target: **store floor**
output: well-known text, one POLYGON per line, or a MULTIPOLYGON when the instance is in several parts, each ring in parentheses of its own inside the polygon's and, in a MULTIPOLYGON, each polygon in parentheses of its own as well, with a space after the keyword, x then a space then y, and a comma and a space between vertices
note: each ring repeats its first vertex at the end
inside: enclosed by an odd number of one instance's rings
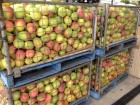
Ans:
MULTIPOLYGON (((89 105, 111 105, 119 99, 124 95, 130 91, 134 88, 139 84, 140 84, 140 79, 130 76, 122 82, 116 87, 109 92, 105 95, 99 100, 94 100, 96 99, 91 98, 91 104, 89 105)), ((130 101, 127 105, 140 105, 140 94, 138 95, 137 95, 134 99, 130 101)))

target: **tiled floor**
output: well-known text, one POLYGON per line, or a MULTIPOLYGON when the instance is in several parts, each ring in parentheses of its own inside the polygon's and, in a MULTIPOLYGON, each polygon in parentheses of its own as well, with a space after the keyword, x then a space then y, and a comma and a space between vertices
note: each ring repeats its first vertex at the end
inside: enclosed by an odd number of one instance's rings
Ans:
MULTIPOLYGON (((122 82, 116 87, 109 92, 105 95, 99 100, 98 101, 92 98, 91 100, 91 104, 89 105, 111 105, 120 98, 124 95, 130 91, 139 84, 140 84, 140 79, 130 76, 122 82)), ((134 98, 134 99, 130 101, 127 105, 140 105, 140 94, 138 95, 134 98)))

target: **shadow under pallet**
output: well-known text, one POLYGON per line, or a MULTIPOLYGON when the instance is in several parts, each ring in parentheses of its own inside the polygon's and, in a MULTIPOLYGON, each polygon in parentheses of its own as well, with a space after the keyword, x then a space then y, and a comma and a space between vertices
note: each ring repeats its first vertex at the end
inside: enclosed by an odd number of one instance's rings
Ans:
POLYGON ((114 80, 108 85, 104 87, 101 89, 101 93, 95 92, 92 88, 90 92, 91 97, 92 97, 98 100, 102 98, 102 96, 103 96, 108 92, 114 88, 125 79, 128 77, 128 73, 127 72, 122 75, 118 77, 114 80))
POLYGON ((112 44, 111 44, 104 48, 101 48, 97 47, 95 53, 96 51, 96 55, 99 57, 106 57, 110 55, 113 55, 114 54, 122 51, 133 47, 136 45, 137 38, 135 37, 131 38, 130 38, 126 40, 122 41, 112 44))
MULTIPOLYGON (((34 81, 39 80, 45 77, 52 76, 50 75, 56 74, 62 71, 66 71, 64 70, 69 69, 75 66, 77 66, 84 63, 89 62, 95 59, 95 53, 87 52, 84 53, 76 55, 66 58, 52 62, 47 63, 37 66, 26 69, 21 71, 21 75, 19 77, 15 77, 15 75, 14 74, 9 76, 7 76, 5 71, 2 71, 1 73, 1 77, 3 81, 8 88, 14 88, 19 87, 26 84, 30 83, 34 81)), ((18 75, 20 74, 15 74, 18 75)))

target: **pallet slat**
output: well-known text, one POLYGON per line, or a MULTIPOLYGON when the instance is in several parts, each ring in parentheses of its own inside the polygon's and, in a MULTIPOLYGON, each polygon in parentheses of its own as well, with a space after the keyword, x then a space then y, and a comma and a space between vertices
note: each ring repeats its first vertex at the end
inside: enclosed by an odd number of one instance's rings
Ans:
POLYGON ((131 38, 127 40, 121 41, 123 42, 116 43, 112 45, 108 46, 108 48, 106 49, 101 48, 97 48, 95 52, 97 53, 95 54, 99 57, 102 57, 109 56, 122 51, 125 50, 126 50, 135 46, 136 46, 137 38, 133 37, 135 38, 131 38))

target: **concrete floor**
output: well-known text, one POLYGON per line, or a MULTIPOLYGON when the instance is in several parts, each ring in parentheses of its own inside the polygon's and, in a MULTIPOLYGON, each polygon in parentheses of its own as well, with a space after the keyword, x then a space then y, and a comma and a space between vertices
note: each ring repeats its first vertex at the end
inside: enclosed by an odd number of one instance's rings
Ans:
MULTIPOLYGON (((139 84, 140 84, 140 79, 130 76, 129 77, 119 84, 118 85, 118 86, 113 89, 105 95, 99 100, 94 100, 96 99, 91 98, 91 104, 89 105, 111 105, 124 95, 130 91, 139 84)), ((138 95, 134 98, 134 99, 130 101, 127 105, 140 105, 140 94, 138 95)))

